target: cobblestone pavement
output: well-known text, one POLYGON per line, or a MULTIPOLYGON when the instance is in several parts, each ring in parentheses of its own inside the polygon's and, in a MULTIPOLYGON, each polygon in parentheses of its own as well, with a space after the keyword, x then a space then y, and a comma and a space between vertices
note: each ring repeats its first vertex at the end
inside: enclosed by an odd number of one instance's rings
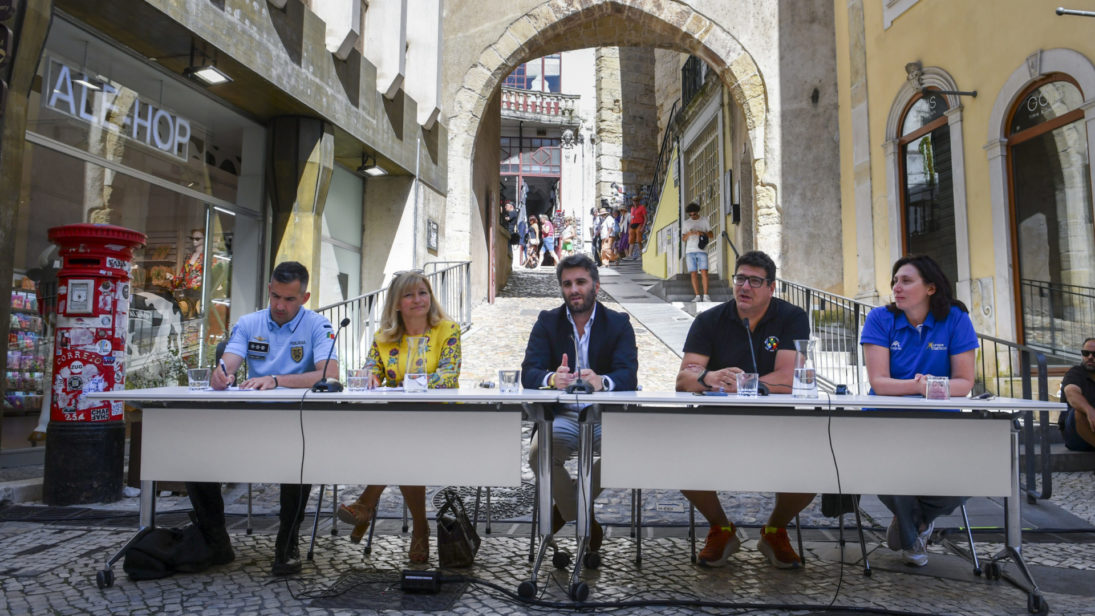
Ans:
MULTIPOLYGON (((118 565, 115 586, 98 591, 94 573, 132 534, 133 514, 121 525, 105 514, 137 511, 136 497, 92 508, 104 511, 104 519, 53 523, 8 521, 0 523, 0 614, 304 614, 417 613, 501 614, 554 613, 568 607, 569 572, 544 563, 537 594, 545 605, 518 603, 511 594, 530 576, 528 522, 532 504, 532 473, 525 465, 523 487, 492 489, 492 533, 479 524, 484 543, 473 569, 457 573, 483 579, 451 594, 450 605, 416 603, 398 591, 398 571, 405 569, 409 535, 401 530, 402 502, 395 487, 385 491, 371 554, 346 540, 346 526, 333 527, 329 515, 321 516, 314 559, 300 576, 284 581, 269 577, 279 491, 277 485, 228 485, 224 494, 237 561, 206 572, 137 583, 127 580, 118 565), (252 534, 247 531, 248 492, 253 507, 252 534)), ((875 504, 864 521, 873 576, 864 577, 853 532, 848 539, 848 564, 842 566, 834 520, 820 515, 818 499, 803 514, 806 568, 797 572, 772 569, 756 549, 756 529, 772 506, 770 493, 721 494, 727 512, 751 536, 725 569, 704 569, 690 563, 685 502, 676 491, 649 491, 643 494, 643 565, 634 563, 635 539, 629 536, 631 492, 608 489, 596 502, 596 517, 608 525, 602 568, 582 573, 595 603, 626 602, 611 611, 628 614, 747 613, 756 614, 816 613, 831 604, 858 610, 885 609, 919 613, 1026 614, 1026 594, 1009 584, 972 576, 968 563, 933 543, 928 568, 909 570, 881 542, 889 516, 875 504)), ((472 327, 463 338, 462 387, 495 380, 497 369, 520 366, 529 332, 539 312, 561 304, 553 270, 518 271, 494 303, 475 307, 472 327)), ((1024 552, 1054 614, 1095 614, 1095 536, 1089 533, 1043 536, 1025 543, 1024 552)), ((680 357, 634 320, 640 361, 639 381, 648 389, 672 389, 680 357)), ((1095 474, 1055 473, 1053 503, 1095 526, 1095 474)), ((182 495, 165 494, 156 502, 162 524, 182 523, 190 502, 182 495)), ((990 535, 976 546, 983 557, 1003 549, 990 535)), ((362 486, 342 486, 338 499, 344 501, 359 494, 362 486)), ((570 526, 558 539, 561 548, 574 550, 570 526)), ((469 508, 475 501, 475 489, 463 489, 469 508)), ((617 310, 620 306, 602 293, 604 305, 617 310)), ((314 488, 310 508, 314 511, 321 489, 314 488)), ((329 490, 324 494, 324 510, 333 506, 329 490)))

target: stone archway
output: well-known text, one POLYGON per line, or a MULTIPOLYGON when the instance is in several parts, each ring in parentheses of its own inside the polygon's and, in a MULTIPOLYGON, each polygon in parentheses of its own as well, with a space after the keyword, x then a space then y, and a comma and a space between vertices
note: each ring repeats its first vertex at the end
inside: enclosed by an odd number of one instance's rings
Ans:
MULTIPOLYGON (((546 0, 509 22, 497 38, 483 48, 451 98, 448 128, 449 190, 446 208, 458 222, 447 224, 447 233, 463 234, 466 238, 456 238, 453 246, 468 246, 474 263, 475 259, 473 218, 477 209, 492 199, 475 185, 474 161, 482 122, 503 79, 520 63, 552 52, 603 46, 642 46, 668 49, 696 55, 715 70, 742 111, 753 157, 751 174, 756 216, 757 247, 771 254, 779 264, 782 248, 782 215, 777 205, 776 184, 768 174, 769 91, 753 57, 729 31, 691 6, 677 0, 654 3, 633 4, 619 0, 595 0, 578 3, 546 0)), ((473 268, 485 273, 487 264, 473 268)))

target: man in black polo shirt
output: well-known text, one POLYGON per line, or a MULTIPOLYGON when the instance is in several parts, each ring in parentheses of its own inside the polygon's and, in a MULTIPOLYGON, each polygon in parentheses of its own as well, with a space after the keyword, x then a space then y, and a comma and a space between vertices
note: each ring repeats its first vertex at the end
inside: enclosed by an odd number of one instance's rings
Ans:
POLYGON ((1095 451, 1095 338, 1088 338, 1083 343, 1081 351, 1081 364, 1069 369, 1062 381, 1062 401, 1069 405, 1064 424, 1065 443, 1068 449, 1079 451, 1095 451))
MULTIPOLYGON (((810 338, 809 319, 803 310, 774 296, 776 265, 768 255, 760 251, 750 251, 740 256, 736 263, 733 284, 734 299, 698 315, 688 333, 676 386, 677 391, 698 392, 708 390, 736 391, 736 374, 744 372, 758 372, 761 382, 776 393, 790 393, 796 353, 793 340, 810 338), (755 370, 750 345, 755 353, 755 370)), ((799 568, 802 561, 790 545, 786 530, 787 523, 813 500, 814 494, 777 493, 775 506, 758 542, 758 548, 774 566, 781 568, 799 568)), ((714 567, 724 566, 729 556, 740 548, 741 540, 733 523, 729 521, 714 491, 685 491, 681 491, 708 521, 710 528, 704 547, 698 556, 701 564, 714 567)), ((712 472, 748 472, 741 469, 712 469, 712 472)))

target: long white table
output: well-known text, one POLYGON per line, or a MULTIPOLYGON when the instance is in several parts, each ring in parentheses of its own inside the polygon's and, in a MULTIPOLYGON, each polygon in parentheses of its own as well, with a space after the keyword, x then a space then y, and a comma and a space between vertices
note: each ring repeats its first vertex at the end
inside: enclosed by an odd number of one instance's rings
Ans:
MULTIPOLYGON (((392 391, 317 393, 302 389, 191 391, 182 386, 90 394, 88 398, 126 401, 143 407, 140 524, 139 536, 155 525, 154 481, 203 481, 214 482, 497 486, 519 486, 521 481, 521 421, 537 422, 538 445, 541 451, 538 518, 541 546, 530 581, 534 588, 546 548, 551 544, 551 411, 558 397, 556 392, 533 390, 504 394, 492 389, 429 390, 415 393, 392 391)), ((113 583, 112 565, 123 555, 129 544, 109 559, 97 578, 102 588, 113 583)))
MULTIPOLYGON (((142 532, 154 524, 153 480, 307 483, 377 483, 415 485, 517 485, 520 481, 520 421, 538 423, 539 468, 538 509, 540 546, 530 578, 518 590, 523 597, 534 594, 539 569, 551 540, 551 422, 554 403, 590 404, 581 414, 579 465, 579 541, 570 596, 584 601, 589 588, 578 579, 588 544, 594 425, 602 424, 601 483, 603 487, 978 496, 1005 496, 1007 548, 992 560, 1012 558, 1031 585, 1030 599, 1036 607, 1044 603, 1022 559, 1017 434, 1012 421, 1016 412, 1065 409, 1063 404, 1008 398, 985 400, 955 398, 945 403, 905 397, 821 395, 813 401, 777 394, 750 399, 669 392, 605 392, 584 395, 531 389, 510 395, 483 389, 318 394, 299 390, 193 392, 178 387, 91 394, 90 398, 128 401, 144 407, 141 514, 142 532), (941 406, 959 412, 937 412, 941 406)), ((100 579, 125 551, 124 547, 100 573, 100 579)))
POLYGON ((797 399, 785 394, 748 398, 642 391, 566 396, 567 401, 590 405, 581 415, 579 465, 579 546, 571 589, 572 596, 586 596, 589 589, 577 578, 588 542, 594 425, 602 425, 600 480, 603 488, 624 488, 974 496, 1005 497, 1006 550, 993 558, 993 562, 1011 556, 1032 588, 1029 597, 1034 607, 1043 604, 1041 595, 1021 557, 1021 542, 1018 434, 1013 419, 1022 411, 1064 410, 1064 404, 1009 398, 982 400, 955 397, 946 402, 911 397, 819 395, 817 399, 797 399))

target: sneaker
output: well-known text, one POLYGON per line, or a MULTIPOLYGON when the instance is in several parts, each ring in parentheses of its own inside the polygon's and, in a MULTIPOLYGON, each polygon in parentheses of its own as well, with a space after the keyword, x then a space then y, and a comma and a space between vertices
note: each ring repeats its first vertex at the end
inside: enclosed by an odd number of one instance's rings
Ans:
POLYGON ((710 302, 712 301, 710 295, 706 294, 705 293, 702 297, 702 301, 706 302, 710 302))
POLYGON ((889 548, 893 551, 901 551, 901 544, 897 518, 895 515, 889 524, 886 535, 886 542, 889 548))
POLYGON ((902 558, 909 566, 922 567, 926 565, 928 561, 926 550, 924 543, 918 538, 911 549, 901 550, 902 558))
POLYGON ((702 298, 701 297, 700 295, 695 295, 691 301, 694 303, 696 302, 700 302, 702 298))
POLYGON ((703 547, 698 556, 699 563, 704 566, 711 567, 724 567, 729 557, 740 549, 741 541, 738 536, 736 527, 732 524, 730 526, 714 527, 710 529, 703 547))
POLYGON ((789 541, 786 528, 777 528, 765 526, 762 530, 757 546, 760 552, 765 555, 773 566, 783 569, 794 569, 802 566, 801 558, 796 554, 789 541))

